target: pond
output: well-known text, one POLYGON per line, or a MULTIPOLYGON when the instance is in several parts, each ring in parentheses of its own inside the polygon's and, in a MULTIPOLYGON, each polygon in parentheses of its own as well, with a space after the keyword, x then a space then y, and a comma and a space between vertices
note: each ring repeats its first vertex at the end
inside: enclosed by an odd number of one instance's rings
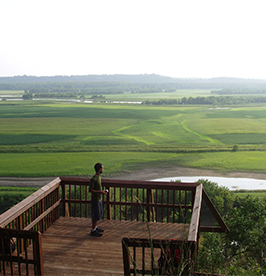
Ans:
POLYGON ((234 178, 220 177, 198 176, 187 177, 185 176, 181 176, 177 177, 173 177, 163 178, 154 179, 151 181, 163 181, 167 182, 174 181, 178 180, 182 182, 198 182, 199 179, 209 180, 209 181, 217 183, 220 186, 227 187, 228 189, 233 191, 238 190, 266 190, 266 180, 247 178, 234 178))

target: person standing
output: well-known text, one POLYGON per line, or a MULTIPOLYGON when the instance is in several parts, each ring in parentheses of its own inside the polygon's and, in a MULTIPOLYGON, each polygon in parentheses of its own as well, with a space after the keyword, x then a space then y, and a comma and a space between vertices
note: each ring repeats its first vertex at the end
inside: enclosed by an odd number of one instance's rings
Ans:
POLYGON ((92 218, 91 216, 92 222, 92 227, 90 235, 100 237, 104 231, 104 230, 99 228, 97 225, 99 220, 101 220, 103 216, 102 197, 103 194, 107 194, 107 191, 103 190, 102 191, 101 179, 101 175, 103 171, 103 165, 100 163, 96 163, 94 167, 95 171, 95 175, 91 178, 90 182, 89 193, 90 191, 92 195, 91 198, 91 206, 92 218))

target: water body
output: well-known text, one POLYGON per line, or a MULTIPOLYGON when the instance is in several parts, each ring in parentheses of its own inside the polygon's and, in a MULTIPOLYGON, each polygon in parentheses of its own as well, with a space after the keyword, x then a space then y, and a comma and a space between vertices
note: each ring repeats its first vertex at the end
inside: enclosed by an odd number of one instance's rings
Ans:
MULTIPOLYGON (((88 100, 82 101, 78 99, 74 99, 68 98, 69 99, 47 98, 34 98, 31 100, 50 100, 54 101, 69 102, 76 102, 93 103, 103 103, 103 101, 96 101, 88 100)), ((104 101, 104 103, 119 104, 142 104, 142 102, 132 101, 104 101)), ((0 101, 4 99, 8 100, 6 101, 24 100, 21 98, 12 98, 11 100, 11 97, 18 97, 16 96, 7 96, 10 98, 6 98, 4 97, 8 95, 1 95, 0 101)))
POLYGON ((153 179, 153 181, 163 181, 167 182, 179 180, 182 182, 187 183, 191 183, 198 182, 199 179, 206 179, 212 182, 216 183, 220 186, 226 187, 230 190, 232 191, 239 190, 266 190, 266 180, 255 179, 249 178, 234 178, 220 177, 198 176, 187 177, 185 176, 181 176, 177 177, 173 177, 163 178, 153 179))

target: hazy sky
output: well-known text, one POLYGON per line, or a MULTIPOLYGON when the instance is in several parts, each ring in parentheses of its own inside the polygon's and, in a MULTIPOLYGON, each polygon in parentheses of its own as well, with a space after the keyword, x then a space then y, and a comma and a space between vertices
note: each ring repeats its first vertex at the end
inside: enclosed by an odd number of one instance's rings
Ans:
POLYGON ((194 77, 205 78, 226 76, 247 78, 266 79, 266 41, 265 34, 266 18, 265 14, 266 6, 265 0, 169 0, 72 0, 0 0, 0 76, 28 75, 41 76, 64 75, 109 74, 148 74, 152 73, 174 77, 194 77))

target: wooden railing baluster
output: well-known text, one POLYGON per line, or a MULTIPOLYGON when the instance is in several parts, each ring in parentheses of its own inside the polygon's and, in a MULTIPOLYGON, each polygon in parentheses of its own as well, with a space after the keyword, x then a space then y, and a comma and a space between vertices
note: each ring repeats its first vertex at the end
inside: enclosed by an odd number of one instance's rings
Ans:
MULTIPOLYGON (((122 203, 122 190, 121 186, 119 190, 120 196, 120 203, 122 203)), ((120 220, 122 220, 122 204, 120 204, 120 220)))
MULTIPOLYGON (((139 215, 138 217, 139 211, 139 204, 137 204, 137 221, 139 221, 139 215)), ((137 188, 137 203, 139 203, 139 188, 137 188)))
POLYGON ((161 189, 161 222, 163 222, 164 214, 164 207, 163 209, 164 200, 163 189, 161 189))
POLYGON ((169 223, 169 207, 170 209, 169 204, 169 189, 167 189, 167 223, 169 223))
MULTIPOLYGON (((116 187, 114 187, 113 190, 113 198, 114 206, 113 204, 114 216, 114 220, 116 220, 116 187)), ((109 192, 111 189, 110 187, 109 192)))

